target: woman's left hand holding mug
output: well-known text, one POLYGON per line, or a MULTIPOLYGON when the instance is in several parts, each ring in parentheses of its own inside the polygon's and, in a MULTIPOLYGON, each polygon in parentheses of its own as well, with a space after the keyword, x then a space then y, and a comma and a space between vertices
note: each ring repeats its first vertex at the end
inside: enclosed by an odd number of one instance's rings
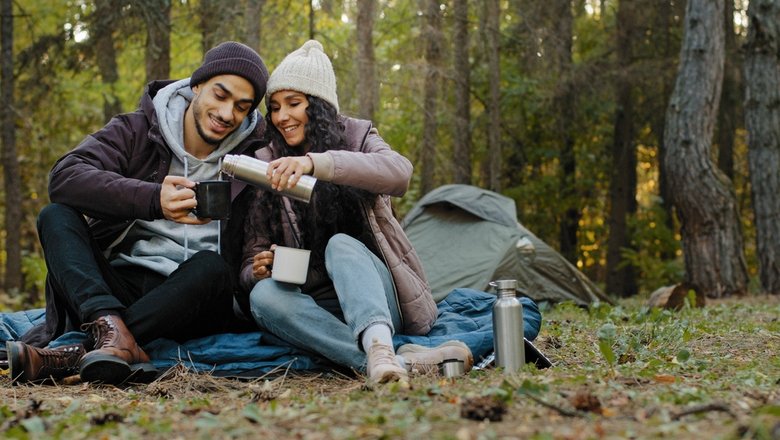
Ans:
POLYGON ((260 280, 271 277, 271 267, 273 263, 274 255, 273 251, 267 250, 269 251, 263 251, 256 254, 253 259, 253 275, 256 280, 260 280))

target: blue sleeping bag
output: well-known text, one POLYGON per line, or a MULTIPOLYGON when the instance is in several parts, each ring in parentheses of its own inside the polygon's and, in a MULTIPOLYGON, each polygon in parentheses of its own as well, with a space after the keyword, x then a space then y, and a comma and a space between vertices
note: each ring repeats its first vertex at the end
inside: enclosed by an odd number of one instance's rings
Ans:
MULTIPOLYGON (((333 365, 318 355, 295 348, 267 332, 258 331, 238 334, 219 334, 191 340, 181 344, 169 339, 157 339, 143 347, 156 367, 164 369, 180 363, 197 371, 207 371, 220 376, 256 377, 276 369, 316 370, 333 369, 333 365)), ((407 343, 412 343, 432 347, 454 338, 468 344, 476 361, 489 355, 493 349, 492 320, 492 306, 497 296, 481 291, 461 288, 454 290, 438 304, 438 318, 430 332, 423 336, 394 335, 395 348, 407 343)), ((43 322, 45 316, 43 308, 25 311, 0 314, 0 342, 17 339, 34 325, 43 322)), ((535 339, 541 327, 541 315, 536 304, 528 298, 521 298, 523 306, 524 336, 529 342, 535 339)), ((52 347, 82 341, 86 336, 80 332, 70 332, 61 336, 51 343, 52 347)))

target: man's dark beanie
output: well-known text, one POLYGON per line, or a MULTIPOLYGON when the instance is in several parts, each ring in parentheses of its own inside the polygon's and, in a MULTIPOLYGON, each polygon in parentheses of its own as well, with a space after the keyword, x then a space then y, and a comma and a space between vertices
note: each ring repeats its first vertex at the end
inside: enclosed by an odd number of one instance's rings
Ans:
POLYGON ((190 79, 190 87, 195 86, 217 75, 233 74, 243 77, 252 84, 255 95, 250 112, 255 109, 265 94, 267 81, 269 76, 268 71, 261 57, 250 47, 238 42, 230 41, 220 44, 206 52, 202 66, 194 71, 190 79))

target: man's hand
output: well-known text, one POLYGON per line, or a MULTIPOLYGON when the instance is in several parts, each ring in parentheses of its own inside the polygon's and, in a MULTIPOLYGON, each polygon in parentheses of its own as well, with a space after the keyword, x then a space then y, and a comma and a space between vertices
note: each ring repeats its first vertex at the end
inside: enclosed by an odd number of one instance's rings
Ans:
MULTIPOLYGON (((253 275, 256 280, 261 280, 267 278, 271 276, 271 267, 273 263, 274 253, 270 250, 261 252, 255 255, 253 259, 253 275)), ((271 249, 275 249, 276 245, 273 245, 271 249)))
POLYGON ((210 220, 199 219, 189 213, 197 204, 194 189, 196 183, 184 177, 168 175, 163 181, 160 196, 161 207, 165 218, 178 223, 199 225, 208 223, 210 220))
POLYGON ((267 168, 267 177, 273 189, 278 190, 296 187, 297 183, 303 175, 312 174, 314 165, 312 159, 308 156, 288 156, 270 162, 267 168))

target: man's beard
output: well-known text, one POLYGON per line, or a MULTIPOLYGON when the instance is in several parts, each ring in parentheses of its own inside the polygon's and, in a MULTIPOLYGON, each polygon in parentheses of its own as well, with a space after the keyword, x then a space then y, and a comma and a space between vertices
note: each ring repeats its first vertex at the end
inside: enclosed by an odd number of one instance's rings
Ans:
MULTIPOLYGON (((236 129, 234 128, 228 132, 221 138, 217 138, 211 137, 206 133, 201 124, 200 118, 203 114, 199 105, 199 97, 197 97, 192 101, 193 109, 193 113, 196 129, 200 137, 207 143, 211 145, 217 146, 228 136, 236 129)), ((220 119, 218 117, 219 122, 225 122, 220 119)))

